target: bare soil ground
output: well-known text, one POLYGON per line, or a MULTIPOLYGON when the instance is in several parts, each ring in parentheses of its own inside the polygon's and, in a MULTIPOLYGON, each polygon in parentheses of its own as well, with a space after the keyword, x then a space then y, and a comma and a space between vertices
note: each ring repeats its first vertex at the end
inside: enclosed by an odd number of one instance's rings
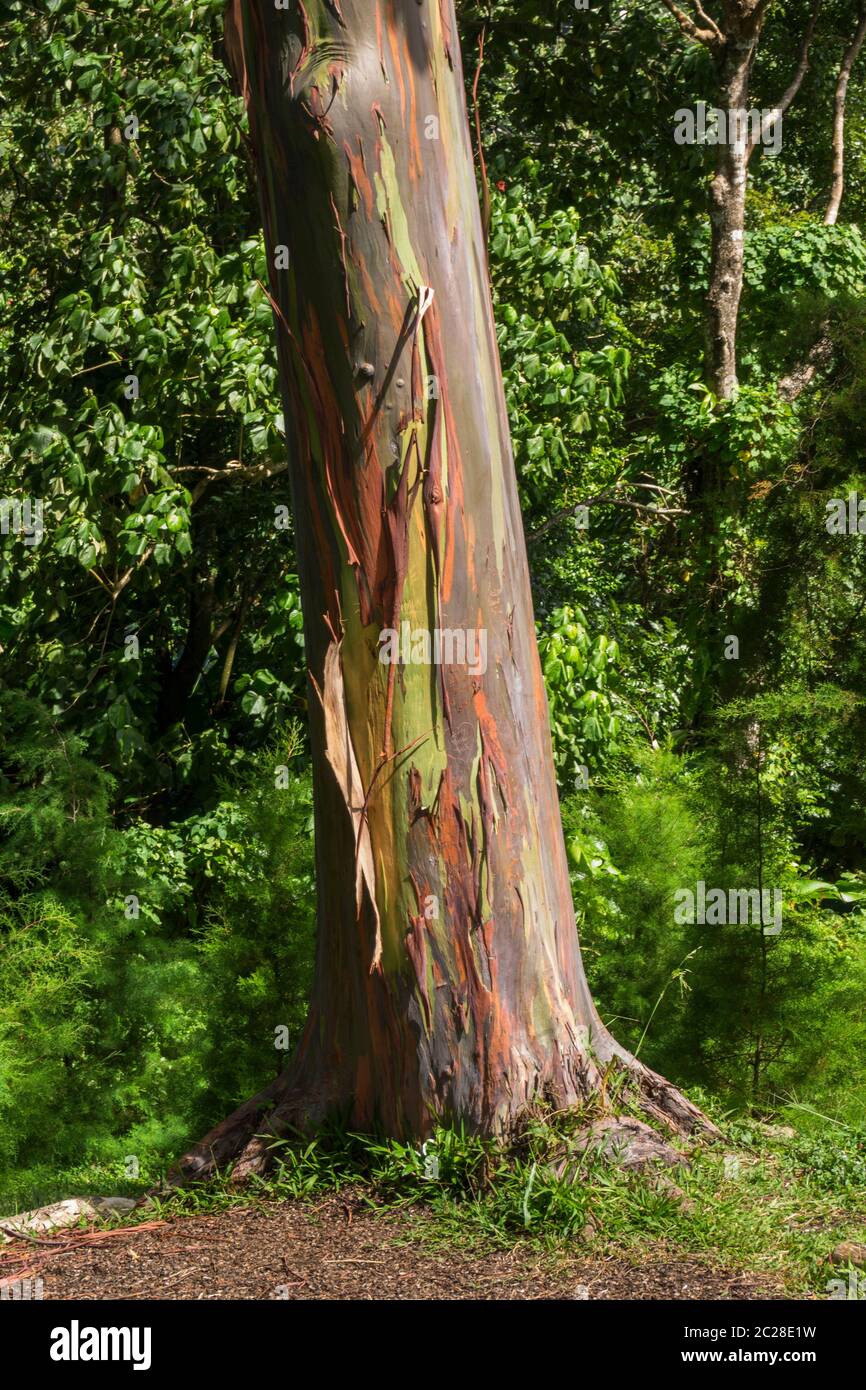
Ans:
POLYGON ((510 1250, 445 1248, 421 1239, 428 1218, 418 1212, 375 1213, 354 1197, 332 1196, 313 1205, 290 1201, 177 1218, 145 1227, 58 1234, 56 1245, 16 1242, 0 1252, 0 1280, 41 1276, 44 1299, 289 1300, 507 1300, 580 1299, 675 1300, 774 1299, 786 1296, 775 1280, 718 1268, 694 1258, 669 1258, 659 1251, 640 1264, 576 1252, 554 1258, 522 1243, 510 1250))

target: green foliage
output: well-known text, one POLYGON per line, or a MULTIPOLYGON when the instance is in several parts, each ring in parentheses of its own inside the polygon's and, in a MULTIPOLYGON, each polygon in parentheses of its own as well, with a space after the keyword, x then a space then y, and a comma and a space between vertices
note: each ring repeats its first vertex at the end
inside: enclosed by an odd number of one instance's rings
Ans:
POLYGON ((844 224, 827 227, 816 221, 799 218, 793 222, 767 225, 749 240, 747 255, 747 279, 751 293, 771 291, 765 303, 773 307, 773 292, 778 295, 780 286, 785 285, 786 293, 806 291, 829 298, 845 294, 862 293, 866 284, 866 246, 858 226, 844 224))
POLYGON ((3 935, 0 962, 0 1116, 0 1168, 5 1168, 25 1153, 55 1154, 57 1129, 78 1117, 78 1105, 69 1105, 67 1076, 74 1059, 82 1058, 93 1039, 93 1007, 90 997, 99 969, 99 951, 60 903, 49 894, 29 895, 13 903, 6 898, 0 901, 3 935))
POLYGON ((619 775, 601 790, 566 802, 564 820, 587 974, 605 1019, 628 1046, 638 1049, 654 1068, 701 1086, 739 1106, 779 1107, 788 1095, 834 1105, 856 1123, 863 1107, 853 1077, 860 1077, 866 1033, 863 1005, 866 964, 866 921, 856 898, 820 881, 794 856, 786 818, 778 813, 771 752, 766 753, 760 785, 761 827, 754 762, 729 763, 722 777, 719 763, 707 759, 691 768, 669 750, 636 752, 634 772, 619 775), (731 921, 716 925, 677 920, 677 893, 695 890, 699 881, 724 891, 756 888, 759 882, 782 893, 782 932, 765 937, 760 921, 731 921))
POLYGON ((784 1150, 788 1168, 807 1170, 810 1185, 817 1191, 829 1193, 846 1192, 859 1196, 866 1186, 866 1132, 830 1126, 821 1128, 815 1135, 801 1135, 784 1150))
POLYGON ((96 15, 73 0, 58 0, 41 16, 18 2, 7 7, 0 148, 13 182, 5 199, 0 340, 6 348, 0 373, 0 495, 42 502, 44 535, 36 545, 22 539, 0 547, 0 614, 9 681, 65 713, 65 728, 82 734, 100 760, 150 794, 188 783, 200 771, 192 737, 213 719, 249 743, 263 740, 299 703, 298 644, 282 642, 285 595, 294 591, 291 527, 275 528, 275 509, 286 505, 283 421, 279 412, 264 250, 243 151, 240 112, 215 49, 223 6, 203 0, 181 6, 117 0, 96 15))
POLYGON ((284 787, 277 769, 285 768, 285 752, 276 747, 270 768, 263 755, 238 784, 225 788, 230 797, 194 826, 187 841, 191 855, 203 869, 207 885, 204 921, 196 944, 203 982, 208 991, 210 1020, 203 1030, 201 1054, 205 1092, 200 1111, 203 1123, 220 1110, 213 1097, 225 1098, 229 1109, 256 1092, 268 1070, 278 1072, 297 1043, 305 1015, 312 970, 315 915, 315 885, 312 860, 313 815, 309 778, 290 774, 284 787), (284 1041, 275 1035, 278 1028, 287 1029, 284 1041))
POLYGON ((0 774, 0 1165, 117 1162, 134 1155, 140 1165, 165 1156, 267 1081, 284 1060, 274 1030, 282 1024, 296 1040, 304 1018, 312 958, 314 901, 310 846, 311 808, 309 781, 296 765, 298 735, 264 750, 209 810, 167 827, 132 819, 123 829, 114 828, 108 811, 111 780, 84 757, 75 738, 61 738, 41 709, 22 697, 4 696, 0 774))
MULTIPOLYGON (((610 786, 565 801, 563 814, 582 949, 593 994, 615 1033, 625 1044, 636 1048, 659 997, 667 987, 671 973, 689 952, 684 937, 674 931, 673 913, 676 889, 701 877, 702 839, 688 778, 672 750, 635 750, 633 771, 618 774, 610 786)), ((658 1037, 667 1037, 683 1006, 684 992, 670 992, 655 1018, 643 1052, 652 1065, 658 1062, 658 1037)))
POLYGON ((586 619, 582 612, 564 608, 552 612, 548 629, 539 634, 539 649, 548 696, 557 770, 562 785, 572 784, 579 778, 581 765, 597 767, 616 740, 620 727, 610 686, 618 656, 617 643, 601 633, 593 639, 587 630, 586 619))
POLYGON ((490 247, 495 289, 499 345, 508 387, 510 425, 522 484, 533 498, 545 497, 563 467, 569 468, 572 450, 586 450, 582 435, 606 440, 621 402, 630 359, 628 348, 614 342, 599 349, 587 346, 601 331, 617 339, 619 326, 611 301, 618 288, 614 271, 594 261, 581 237, 580 219, 574 208, 544 210, 551 190, 542 183, 540 162, 526 159, 493 196, 494 231, 490 247))

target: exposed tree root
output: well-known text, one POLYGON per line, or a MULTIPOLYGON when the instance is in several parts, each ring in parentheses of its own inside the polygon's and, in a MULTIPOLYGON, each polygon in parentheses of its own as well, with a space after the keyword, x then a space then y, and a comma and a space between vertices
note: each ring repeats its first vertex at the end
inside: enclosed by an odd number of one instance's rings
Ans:
POLYGON ((553 1166, 557 1176, 567 1181, 575 1179, 583 1168, 585 1158, 600 1158, 610 1161, 631 1172, 640 1173, 654 1166, 673 1168, 685 1166, 687 1159, 661 1139, 657 1132, 644 1122, 630 1117, 605 1116, 577 1135, 554 1161, 553 1166))
POLYGON ((716 1126, 670 1082, 625 1052, 618 1050, 612 1062, 614 1075, 622 1078, 621 1101, 630 1105, 651 1121, 661 1125, 672 1135, 717 1140, 722 1137, 716 1126))
POLYGON ((270 1144, 290 1131, 300 1118, 300 1106, 288 1090, 282 1075, 237 1109, 181 1157, 176 1167, 168 1172, 167 1181, 170 1186, 183 1186, 193 1182, 205 1182, 230 1165, 232 1185, 241 1185, 254 1175, 264 1172, 267 1166, 270 1144))
POLYGON ((577 1184, 581 1179, 588 1161, 605 1161, 631 1175, 640 1176, 659 1192, 685 1211, 691 1211, 694 1205, 670 1175, 671 1170, 688 1169, 689 1159, 670 1146, 647 1123, 631 1117, 606 1116, 576 1135, 555 1157, 549 1168, 560 1181, 577 1184))

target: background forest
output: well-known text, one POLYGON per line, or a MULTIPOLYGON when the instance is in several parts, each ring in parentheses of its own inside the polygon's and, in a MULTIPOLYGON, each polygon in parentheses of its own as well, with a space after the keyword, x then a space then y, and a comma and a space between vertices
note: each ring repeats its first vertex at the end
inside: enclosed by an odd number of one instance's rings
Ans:
MULTIPOLYGON (((459 5, 471 115, 482 140, 492 279, 582 947, 594 997, 620 1041, 712 1109, 792 1122, 813 1151, 861 1155, 866 1125, 866 856, 864 814, 866 500, 866 47, 853 66, 845 110, 845 192, 836 222, 824 223, 833 184, 834 91, 863 12, 848 0, 823 4, 778 154, 759 146, 749 167, 738 393, 721 400, 705 385, 704 322, 711 249, 707 198, 714 148, 674 141, 677 112, 714 99, 712 59, 658 0, 492 2, 459 5), (782 891, 783 930, 677 922, 675 895, 697 884, 782 891), (841 499, 846 525, 827 526, 841 499)), ((306 676, 266 268, 242 108, 221 61, 221 2, 5 0, 0 46, 0 349, 0 1209, 31 1204, 94 1169, 141 1182, 279 1070, 302 1025, 314 943, 312 817, 304 727, 306 676)), ((752 74, 755 105, 772 108, 799 67, 809 7, 782 0, 771 6, 752 74)))

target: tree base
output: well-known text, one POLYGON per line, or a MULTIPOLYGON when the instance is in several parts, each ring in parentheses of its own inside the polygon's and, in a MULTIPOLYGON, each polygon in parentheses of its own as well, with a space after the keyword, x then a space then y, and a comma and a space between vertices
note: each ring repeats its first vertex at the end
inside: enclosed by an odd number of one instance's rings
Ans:
MULTIPOLYGON (((556 1115, 591 1106, 593 1119, 586 1132, 587 1146, 595 1144, 625 1167, 637 1170, 653 1161, 669 1166, 682 1162, 682 1155, 665 1143, 653 1126, 661 1127, 669 1137, 713 1141, 722 1137, 715 1125, 674 1086, 607 1038, 611 1053, 602 1069, 597 1058, 587 1060, 582 1072, 587 1079, 586 1094, 561 1104, 556 1096, 540 1097, 556 1115)), ((204 1182, 230 1167, 229 1184, 238 1187, 265 1173, 272 1162, 275 1143, 291 1134, 309 1134, 341 1111, 332 1098, 294 1081, 290 1068, 219 1124, 181 1158, 168 1175, 168 1185, 178 1187, 204 1182)), ((508 1125, 500 1125, 492 1136, 506 1142, 520 1134, 532 1107, 524 1107, 513 1114, 508 1125)))

